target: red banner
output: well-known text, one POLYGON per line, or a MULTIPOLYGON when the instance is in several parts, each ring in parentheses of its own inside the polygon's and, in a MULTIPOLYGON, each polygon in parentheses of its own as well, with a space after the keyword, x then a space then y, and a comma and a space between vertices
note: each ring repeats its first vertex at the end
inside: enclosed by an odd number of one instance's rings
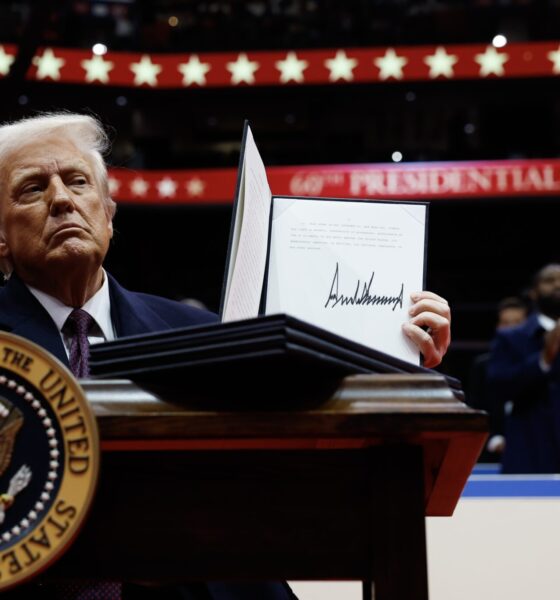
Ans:
MULTIPOLYGON (((461 198, 522 197, 560 195, 560 158, 559 159, 430 163, 302 166, 268 168, 267 173, 272 193, 277 195, 430 200, 461 198)), ((207 169, 176 171, 132 171, 113 168, 110 172, 110 189, 117 201, 155 204, 230 203, 233 199, 238 169, 207 169)))
MULTIPOLYGON (((509 43, 500 48, 485 44, 323 49, 319 50, 243 51, 232 53, 145 54, 110 51, 98 43, 94 50, 43 47, 38 50, 27 75, 29 79, 54 82, 156 88, 177 88, 333 84, 434 80, 505 78, 514 77, 552 77, 560 74, 560 41, 509 43)), ((14 60, 18 47, 0 43, 0 77, 7 75, 14 60)))

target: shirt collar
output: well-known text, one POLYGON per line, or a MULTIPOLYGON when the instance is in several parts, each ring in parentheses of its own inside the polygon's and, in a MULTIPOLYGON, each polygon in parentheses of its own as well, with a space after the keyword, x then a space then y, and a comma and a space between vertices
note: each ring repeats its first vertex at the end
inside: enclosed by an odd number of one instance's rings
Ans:
MULTIPOLYGON (((89 313, 93 318, 101 330, 106 340, 114 340, 114 335, 110 307, 111 309, 108 279, 106 272, 103 269, 103 282, 101 287, 81 308, 89 313)), ((73 308, 67 306, 52 296, 31 286, 27 286, 29 290, 53 319, 59 331, 62 331, 65 323, 73 308)))

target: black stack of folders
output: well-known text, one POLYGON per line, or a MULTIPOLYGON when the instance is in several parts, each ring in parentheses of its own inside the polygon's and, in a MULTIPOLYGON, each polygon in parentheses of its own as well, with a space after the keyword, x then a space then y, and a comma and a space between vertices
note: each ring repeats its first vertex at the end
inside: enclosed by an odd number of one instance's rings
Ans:
MULTIPOLYGON (((90 360, 91 373, 95 378, 129 379, 167 395, 198 397, 204 400, 220 398, 221 403, 261 405, 296 402, 301 403, 302 398, 319 400, 332 392, 343 377, 354 374, 411 373, 435 374, 432 370, 406 362, 285 314, 277 314, 245 320, 197 326, 122 338, 117 340, 92 346, 90 360)), ((449 386, 458 397, 462 397, 460 381, 447 377, 449 386)))

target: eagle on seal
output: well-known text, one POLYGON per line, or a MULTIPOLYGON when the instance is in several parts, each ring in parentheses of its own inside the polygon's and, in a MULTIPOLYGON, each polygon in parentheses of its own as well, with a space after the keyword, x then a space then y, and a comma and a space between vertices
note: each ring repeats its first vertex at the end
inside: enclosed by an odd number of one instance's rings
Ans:
MULTIPOLYGON (((0 478, 5 472, 11 464, 16 436, 23 424, 24 420, 22 412, 7 399, 0 396, 0 478)), ((5 514, 5 510, 13 504, 16 494, 27 486, 31 478, 31 470, 27 465, 23 465, 11 479, 6 493, 0 493, 0 524, 4 522, 5 514)))

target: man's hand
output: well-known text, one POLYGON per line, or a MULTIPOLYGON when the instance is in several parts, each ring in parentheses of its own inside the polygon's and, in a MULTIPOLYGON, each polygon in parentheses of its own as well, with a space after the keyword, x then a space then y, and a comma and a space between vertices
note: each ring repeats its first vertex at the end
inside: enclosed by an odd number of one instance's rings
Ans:
POLYGON ((560 349, 560 321, 558 321, 554 329, 546 333, 544 346, 542 354, 542 359, 546 366, 550 368, 560 349))
POLYGON ((419 349, 424 357, 424 367, 433 368, 440 363, 448 348, 451 339, 450 328, 451 313, 447 300, 429 291, 423 291, 410 294, 413 304, 409 311, 411 318, 408 323, 403 324, 403 330, 405 334, 419 349))

